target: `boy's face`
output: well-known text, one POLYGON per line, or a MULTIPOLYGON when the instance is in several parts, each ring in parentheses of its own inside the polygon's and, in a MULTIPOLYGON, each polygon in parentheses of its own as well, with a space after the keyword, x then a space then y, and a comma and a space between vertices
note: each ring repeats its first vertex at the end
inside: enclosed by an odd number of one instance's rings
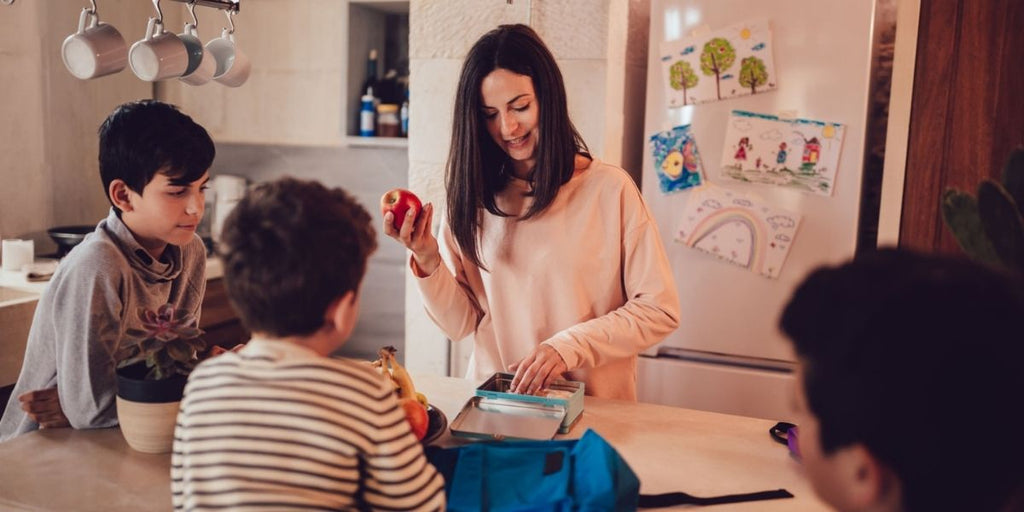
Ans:
POLYGON ((825 501, 834 506, 839 506, 835 501, 836 489, 840 483, 835 477, 835 471, 829 462, 828 456, 823 453, 820 438, 820 426, 817 418, 808 406, 805 388, 803 365, 800 364, 796 373, 794 404, 795 414, 795 423, 799 426, 798 440, 801 463, 807 476, 818 495, 825 501))
POLYGON ((167 244, 178 245, 186 245, 192 239, 204 213, 205 203, 205 192, 209 178, 208 172, 197 180, 190 183, 171 178, 162 173, 157 173, 140 194, 127 190, 132 210, 123 210, 122 219, 135 235, 142 246, 152 253, 156 250, 158 256, 167 244))
MULTIPOLYGON (((798 367, 796 374, 794 407, 796 423, 799 427, 798 440, 801 462, 806 476, 819 497, 829 505, 840 511, 898 510, 891 501, 881 500, 875 492, 865 492, 865 488, 869 488, 874 484, 865 484, 865 468, 874 466, 866 463, 866 459, 871 457, 864 446, 860 444, 838 448, 831 453, 826 453, 822 450, 820 423, 817 417, 809 407, 806 395, 803 362, 798 367)), ((866 480, 874 483, 874 478, 866 480)))

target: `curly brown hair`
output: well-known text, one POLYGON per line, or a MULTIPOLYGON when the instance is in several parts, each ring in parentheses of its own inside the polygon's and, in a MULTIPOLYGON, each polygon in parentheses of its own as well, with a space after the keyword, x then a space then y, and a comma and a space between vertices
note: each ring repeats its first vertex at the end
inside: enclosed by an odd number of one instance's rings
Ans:
POLYGON ((366 270, 368 258, 377 246, 371 215, 350 195, 340 188, 329 189, 317 182, 286 177, 272 182, 263 183, 250 190, 226 218, 217 251, 223 262, 227 293, 245 326, 252 331, 280 337, 311 334, 323 325, 325 312, 331 302, 351 291, 357 291, 366 270))

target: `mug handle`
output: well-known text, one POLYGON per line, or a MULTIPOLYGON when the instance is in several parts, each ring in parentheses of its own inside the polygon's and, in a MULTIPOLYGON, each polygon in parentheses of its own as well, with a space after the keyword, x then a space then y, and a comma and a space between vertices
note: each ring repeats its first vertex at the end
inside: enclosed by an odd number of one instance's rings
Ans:
POLYGON ((87 20, 91 19, 88 28, 90 29, 95 28, 98 24, 98 15, 92 11, 88 8, 83 8, 82 12, 80 16, 78 27, 77 34, 81 34, 85 33, 87 20))
POLYGON ((150 17, 148 21, 147 26, 146 33, 144 39, 148 41, 155 37, 159 35, 163 32, 163 28, 162 23, 159 19, 154 17, 150 17))

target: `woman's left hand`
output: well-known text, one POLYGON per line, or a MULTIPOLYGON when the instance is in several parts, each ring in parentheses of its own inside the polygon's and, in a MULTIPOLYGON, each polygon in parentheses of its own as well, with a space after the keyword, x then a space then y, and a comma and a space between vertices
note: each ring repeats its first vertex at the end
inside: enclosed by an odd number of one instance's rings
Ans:
POLYGON ((511 392, 525 394, 534 394, 550 386, 555 380, 562 379, 564 373, 568 371, 568 367, 560 354, 549 345, 541 344, 534 348, 529 355, 520 361, 510 366, 509 370, 515 372, 511 387, 511 392))

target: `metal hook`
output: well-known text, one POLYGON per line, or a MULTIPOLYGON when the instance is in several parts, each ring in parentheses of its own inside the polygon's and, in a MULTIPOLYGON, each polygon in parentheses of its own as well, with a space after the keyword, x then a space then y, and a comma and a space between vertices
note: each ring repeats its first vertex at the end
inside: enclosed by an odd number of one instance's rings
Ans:
POLYGON ((224 12, 227 17, 230 27, 228 34, 234 34, 235 28, 233 21, 233 17, 236 12, 235 10, 225 10, 224 12))
POLYGON ((153 3, 156 9, 157 13, 157 22, 161 25, 163 25, 163 18, 162 11, 160 5, 160 0, 153 0, 153 3))
POLYGON ((90 13, 94 16, 98 17, 98 10, 96 2, 96 0, 90 0, 91 5, 91 9, 90 13))
POLYGON ((13 4, 15 0, 0 0, 0 3, 7 5, 11 5, 13 4))
POLYGON ((196 14, 195 15, 196 0, 190 0, 188 3, 188 8, 190 13, 193 20, 193 26, 198 28, 198 20, 196 14))

